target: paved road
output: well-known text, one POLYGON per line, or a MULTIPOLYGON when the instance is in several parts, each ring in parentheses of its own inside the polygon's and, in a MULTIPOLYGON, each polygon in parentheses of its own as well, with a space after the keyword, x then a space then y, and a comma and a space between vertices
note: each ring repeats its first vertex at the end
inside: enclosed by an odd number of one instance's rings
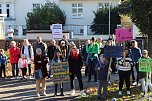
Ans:
MULTIPOLYGON (((50 81, 52 80, 47 79, 46 82, 47 80, 47 91, 46 91, 48 95, 49 96, 41 96, 39 99, 36 95, 35 90, 35 80, 33 79, 25 81, 13 80, 8 79, 6 80, 0 80, 0 101, 4 101, 5 99, 5 101, 9 100, 14 101, 21 101, 19 100, 26 101, 33 101, 37 100, 42 101, 57 101, 62 100, 66 101, 70 101, 79 96, 80 95, 79 90, 79 86, 76 78, 76 81, 75 79, 76 85, 76 94, 75 96, 71 96, 70 93, 71 89, 70 91, 70 85, 69 83, 65 83, 64 86, 64 92, 65 96, 64 97, 56 96, 58 97, 53 97, 54 93, 54 84, 50 81)), ((98 85, 94 82, 92 82, 88 83, 87 81, 87 77, 83 76, 83 79, 84 89, 88 89, 87 88, 96 86, 98 85)), ((112 74, 112 76, 111 80, 113 81, 118 79, 118 75, 116 74, 112 74)), ((93 77, 92 78, 93 80, 93 77)))

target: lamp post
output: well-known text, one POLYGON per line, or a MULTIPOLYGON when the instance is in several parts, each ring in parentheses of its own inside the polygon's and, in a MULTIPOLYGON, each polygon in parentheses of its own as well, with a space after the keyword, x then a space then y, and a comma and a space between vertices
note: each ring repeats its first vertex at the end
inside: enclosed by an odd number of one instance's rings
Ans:
POLYGON ((110 20, 111 19, 110 12, 111 0, 109 0, 109 37, 111 33, 110 32, 111 27, 110 24, 111 23, 110 20))

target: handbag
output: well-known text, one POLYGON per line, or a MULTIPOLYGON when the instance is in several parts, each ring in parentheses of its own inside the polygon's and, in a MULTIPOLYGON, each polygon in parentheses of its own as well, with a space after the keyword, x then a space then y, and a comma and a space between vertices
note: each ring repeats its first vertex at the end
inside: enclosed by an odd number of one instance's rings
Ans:
POLYGON ((42 79, 43 75, 42 77, 42 70, 40 69, 36 70, 35 70, 34 74, 35 80, 42 79))

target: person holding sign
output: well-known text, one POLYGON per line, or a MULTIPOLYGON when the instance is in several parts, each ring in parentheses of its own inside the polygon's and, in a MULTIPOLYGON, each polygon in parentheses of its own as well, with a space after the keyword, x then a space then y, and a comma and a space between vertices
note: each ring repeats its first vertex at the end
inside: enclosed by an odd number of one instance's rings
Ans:
MULTIPOLYGON (((53 63, 58 63, 63 62, 62 54, 60 50, 57 50, 55 53, 53 60, 53 63)), ((63 83, 60 83, 60 93, 61 91, 60 96, 64 96, 63 91, 63 83)), ((54 96, 57 96, 58 83, 56 83, 55 86, 55 91, 54 96)))
POLYGON ((71 89, 72 89, 71 95, 74 95, 75 93, 74 84, 74 80, 76 74, 79 83, 80 93, 82 96, 86 95, 83 90, 83 88, 82 75, 81 71, 83 64, 82 58, 80 54, 79 54, 77 49, 75 45, 71 50, 70 55, 68 59, 69 66, 70 80, 71 89))
MULTIPOLYGON (((146 92, 146 76, 147 72, 143 72, 139 71, 139 79, 141 80, 142 86, 142 91, 144 92, 144 96, 146 92)), ((143 56, 139 59, 151 59, 148 55, 148 51, 147 50, 143 50, 142 55, 143 56)), ((151 71, 149 74, 148 72, 149 76, 148 82, 147 82, 151 92, 152 92, 152 85, 150 81, 151 81, 151 71), (149 79, 150 79, 150 80, 149 81, 149 79)))
POLYGON ((123 52, 123 57, 119 58, 118 59, 118 63, 119 77, 119 95, 122 95, 122 89, 124 81, 125 79, 127 90, 127 95, 128 95, 132 94, 130 92, 130 81, 131 67, 132 61, 128 54, 128 52, 129 54, 128 49, 125 49, 123 52))
MULTIPOLYGON (((40 77, 36 79, 36 88, 37 96, 40 97, 40 83, 42 83, 42 92, 44 96, 47 96, 46 91, 46 79, 45 79, 48 75, 46 65, 48 62, 48 61, 45 55, 42 54, 42 50, 39 48, 36 49, 36 54, 37 54, 34 58, 34 62, 35 66, 34 71, 39 71, 38 75, 39 74, 38 77, 40 77)), ((35 79, 36 77, 37 75, 35 75, 35 79)))

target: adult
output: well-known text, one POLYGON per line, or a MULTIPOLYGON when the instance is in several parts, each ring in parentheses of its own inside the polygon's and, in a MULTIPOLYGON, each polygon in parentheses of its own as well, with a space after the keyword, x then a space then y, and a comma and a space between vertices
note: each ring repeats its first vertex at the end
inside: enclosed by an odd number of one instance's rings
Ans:
POLYGON ((71 95, 74 95, 75 94, 74 81, 75 76, 76 74, 79 83, 80 93, 82 95, 86 95, 83 90, 83 88, 82 75, 81 71, 83 64, 82 58, 80 54, 78 52, 76 46, 75 46, 71 49, 70 56, 68 58, 69 67, 70 77, 70 82, 71 88, 72 90, 71 95))
POLYGON ((36 92, 38 97, 40 97, 40 83, 42 83, 42 92, 44 96, 48 95, 46 93, 46 78, 48 75, 46 65, 48 62, 46 56, 42 54, 42 50, 39 48, 37 48, 36 51, 37 54, 34 58, 34 62, 35 66, 34 70, 41 70, 42 72, 42 78, 41 79, 37 79, 36 82, 36 92))
POLYGON ((29 43, 28 39, 24 39, 22 48, 21 49, 21 57, 23 53, 24 54, 26 55, 27 63, 28 61, 28 66, 29 78, 31 78, 31 64, 34 59, 34 54, 32 45, 29 43))
POLYGON ((46 45, 42 40, 43 39, 39 36, 38 35, 37 40, 36 45, 35 43, 33 47, 34 49, 34 56, 36 56, 36 49, 39 48, 42 50, 42 54, 45 55, 47 46, 46 45))
POLYGON ((61 43, 60 48, 62 53, 62 57, 64 61, 67 60, 68 56, 68 45, 67 47, 65 41, 61 41, 61 43))
POLYGON ((99 47, 98 43, 95 42, 95 38, 93 36, 91 40, 91 45, 89 45, 88 49, 87 47, 88 57, 88 82, 92 81, 91 80, 91 68, 93 64, 93 71, 94 77, 94 81, 97 82, 97 73, 95 69, 97 65, 98 61, 99 47))
POLYGON ((12 40, 13 38, 14 40, 14 34, 13 36, 14 32, 14 28, 13 30, 11 26, 9 26, 9 29, 7 31, 8 39, 12 40))
POLYGON ((51 72, 52 68, 52 60, 56 51, 59 49, 59 46, 56 45, 56 42, 53 38, 50 42, 50 44, 47 49, 47 56, 49 59, 49 63, 50 65, 48 78, 50 78, 51 74, 52 76, 52 70, 51 72))
POLYGON ((16 42, 15 41, 11 41, 11 47, 9 48, 10 56, 10 61, 12 68, 12 77, 13 75, 12 79, 18 79, 18 75, 19 71, 18 66, 18 61, 20 57, 20 48, 16 46, 16 42), (15 69, 16 71, 16 76, 15 73, 15 69))
POLYGON ((139 66, 138 59, 141 58, 142 55, 141 52, 140 48, 138 48, 138 45, 137 41, 134 40, 130 43, 132 43, 132 47, 130 52, 132 53, 130 53, 133 63, 131 70, 132 72, 133 85, 138 85, 139 79, 139 66), (133 67, 137 68, 136 69, 137 74, 136 83, 135 80, 134 71, 133 67))
POLYGON ((104 53, 102 52, 103 50, 104 44, 103 46, 102 40, 103 39, 99 37, 98 39, 97 37, 97 42, 99 45, 99 50, 100 48, 99 52, 99 56, 104 53))
POLYGON ((59 42, 59 46, 61 46, 61 42, 64 41, 66 46, 70 45, 69 44, 68 39, 67 41, 67 36, 65 35, 63 35, 63 37, 59 42))

